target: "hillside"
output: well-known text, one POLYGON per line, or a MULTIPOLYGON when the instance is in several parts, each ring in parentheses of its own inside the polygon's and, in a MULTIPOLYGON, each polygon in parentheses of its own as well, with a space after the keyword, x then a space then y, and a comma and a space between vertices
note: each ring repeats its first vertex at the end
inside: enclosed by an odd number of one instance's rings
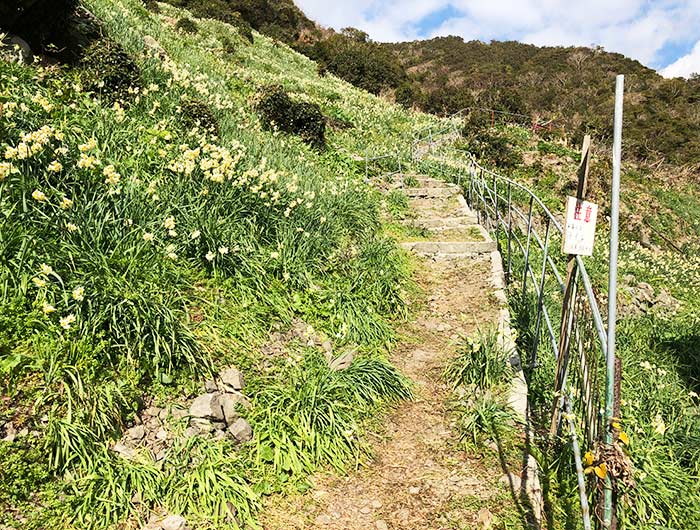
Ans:
POLYGON ((510 117, 510 122, 551 121, 555 132, 573 145, 577 145, 586 132, 605 142, 611 137, 612 120, 610 114, 612 96, 609 89, 617 73, 627 74, 627 104, 625 118, 627 153, 640 161, 655 163, 661 160, 676 165, 697 165, 700 158, 700 141, 695 133, 700 123, 700 114, 695 109, 700 99, 700 78, 684 79, 666 79, 636 61, 600 48, 570 47, 539 47, 516 42, 467 42, 455 36, 392 44, 373 43, 367 34, 352 28, 345 28, 338 32, 318 27, 289 0, 271 3, 267 0, 252 0, 192 2, 185 0, 169 0, 172 4, 192 7, 195 13, 228 21, 237 12, 257 30, 279 39, 318 62, 323 71, 329 71, 357 86, 376 94, 381 92, 404 105, 440 115, 448 115, 467 107, 478 107, 523 115, 510 117))
MULTIPOLYGON (((410 395, 409 383, 387 360, 412 291, 407 258, 383 232, 380 193, 366 183, 362 155, 407 149, 413 133, 436 119, 403 110, 331 76, 320 78, 315 63, 267 37, 162 4, 147 9, 138 0, 89 0, 68 22, 75 47, 58 50, 43 36, 24 32, 38 60, 30 65, 17 64, 15 51, 3 49, 0 61, 0 518, 0 527, 21 529, 138 527, 169 512, 186 514, 192 528, 232 528, 255 523, 262 495, 305 489, 307 475, 319 468, 349 469, 368 458, 364 428, 375 413, 410 395), (343 372, 331 370, 330 361, 345 356, 356 361, 343 372)), ((58 11, 71 2, 53 4, 58 11)))
POLYGON ((457 36, 421 41, 384 45, 392 51, 422 92, 415 100, 419 107, 440 114, 449 114, 466 107, 478 107, 524 115, 510 118, 511 122, 527 124, 534 117, 553 122, 554 130, 576 145, 586 132, 607 143, 612 136, 612 87, 616 73, 626 74, 625 144, 627 155, 650 162, 662 159, 672 163, 697 165, 700 158, 700 141, 695 133, 700 125, 700 114, 695 109, 700 101, 700 79, 664 79, 654 71, 620 54, 582 47, 539 47, 516 42, 495 42, 465 41, 457 36))

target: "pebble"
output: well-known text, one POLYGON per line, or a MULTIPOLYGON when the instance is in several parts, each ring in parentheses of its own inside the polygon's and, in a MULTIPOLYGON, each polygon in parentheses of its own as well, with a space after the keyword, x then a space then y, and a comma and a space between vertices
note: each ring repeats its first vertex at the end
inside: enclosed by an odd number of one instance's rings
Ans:
POLYGON ((375 526, 377 530, 388 530, 388 526, 386 522, 383 520, 378 520, 375 522, 375 526))
POLYGON ((315 520, 315 524, 320 525, 327 525, 331 524, 332 520, 331 517, 325 514, 324 514, 317 516, 315 520))
POLYGON ((358 511, 363 514, 367 514, 371 513, 372 509, 366 506, 364 507, 363 507, 358 511))
POLYGON ((409 488, 409 494, 414 495, 416 495, 420 493, 420 488, 415 486, 409 488))

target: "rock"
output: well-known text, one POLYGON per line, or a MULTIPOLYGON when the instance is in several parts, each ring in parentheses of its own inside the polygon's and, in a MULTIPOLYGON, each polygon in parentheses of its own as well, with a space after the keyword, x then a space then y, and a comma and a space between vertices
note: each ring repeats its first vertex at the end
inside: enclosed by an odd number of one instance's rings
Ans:
POLYGON ((377 530, 388 530, 388 526, 386 522, 383 520, 378 520, 375 522, 375 526, 377 530))
POLYGON ((191 418, 190 423, 191 427, 195 428, 198 432, 211 432, 215 429, 211 421, 201 418, 191 418))
POLYGON ((24 428, 17 432, 17 438, 21 438, 25 437, 29 435, 29 430, 28 428, 24 428))
POLYGON ((225 424, 229 425, 233 424, 238 417, 238 414, 236 410, 236 405, 241 401, 233 394, 226 393, 220 396, 219 401, 223 412, 225 424))
POLYGON ((226 431, 222 430, 216 430, 214 433, 214 437, 213 435, 214 440, 221 440, 225 438, 227 436, 226 431))
POLYGON ((163 519, 160 523, 160 527, 164 530, 185 530, 186 526, 186 520, 182 516, 176 515, 170 515, 163 519))
POLYGON ((162 422, 163 422, 167 419, 169 414, 167 409, 166 408, 162 408, 164 409, 161 409, 158 415, 158 419, 162 422))
POLYGON ((315 519, 315 524, 318 525, 329 525, 333 522, 332 521, 331 517, 325 514, 324 514, 317 516, 315 519))
POLYGON ((371 513, 372 509, 366 506, 360 509, 360 513, 365 515, 371 513))
POLYGON ((212 421, 211 424, 213 430, 225 430, 227 426, 225 422, 212 421))
POLYGON ((349 351, 340 355, 334 359, 329 363, 329 368, 334 371, 339 371, 347 369, 351 365, 354 358, 355 351, 349 351))
POLYGON ((321 346, 323 349, 325 351, 330 353, 333 349, 332 343, 328 340, 327 340, 323 342, 321 346))
POLYGON ((111 450, 127 460, 132 460, 136 457, 136 452, 132 449, 123 444, 118 442, 111 447, 111 450))
POLYGON ((183 434, 184 438, 188 439, 193 437, 199 434, 200 433, 200 429, 194 426, 191 426, 186 428, 183 434))
POLYGON ((190 407, 189 412, 190 416, 197 418, 208 418, 220 421, 225 420, 219 399, 219 394, 213 393, 208 393, 195 398, 190 407))
POLYGON ((204 382, 205 391, 208 393, 216 392, 218 389, 218 387, 216 383, 213 379, 210 379, 204 382))
POLYGON ((377 509, 378 509, 382 508, 383 504, 379 501, 378 500, 374 500, 371 504, 372 508, 377 509))
POLYGON ((155 437, 158 440, 163 441, 167 440, 169 436, 167 430, 166 430, 162 428, 156 432, 155 437))
POLYGON ((220 377, 221 381, 226 385, 236 390, 241 390, 244 386, 244 380, 243 375, 241 371, 234 367, 229 367, 221 372, 220 377))
POLYGON ((252 429, 250 425, 246 420, 242 418, 238 418, 228 429, 231 435, 240 443, 244 443, 251 440, 253 436, 252 429))
POLYGON ((481 508, 478 513, 477 518, 477 522, 479 530, 488 530, 492 525, 493 520, 493 516, 491 512, 486 508, 481 508))
POLYGON ((144 416, 147 416, 153 418, 157 418, 160 416, 162 409, 158 407, 153 406, 149 406, 144 412, 144 416))
POLYGON ((188 416, 188 410, 179 406, 173 406, 170 411, 171 417, 175 420, 179 420, 187 416, 188 416))
POLYGON ((128 438, 134 441, 138 441, 142 440, 145 436, 145 427, 142 425, 137 425, 127 430, 125 434, 127 438, 128 438))
POLYGON ((2 441, 8 442, 12 442, 16 439, 17 435, 17 432, 12 422, 10 422, 5 425, 5 432, 6 434, 2 441))
POLYGON ((161 58, 167 57, 167 53, 165 51, 155 38, 151 37, 153 36, 146 35, 143 40, 145 46, 148 51, 161 58))

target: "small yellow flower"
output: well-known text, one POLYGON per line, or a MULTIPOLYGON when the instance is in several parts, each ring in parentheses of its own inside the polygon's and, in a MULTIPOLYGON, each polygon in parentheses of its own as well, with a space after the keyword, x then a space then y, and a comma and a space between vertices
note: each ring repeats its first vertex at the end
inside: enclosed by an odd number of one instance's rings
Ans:
POLYGON ((49 171, 54 172, 60 172, 63 168, 62 164, 56 160, 54 160, 49 164, 48 169, 49 171))
POLYGON ((195 240, 199 238, 201 234, 202 233, 198 230, 194 230, 190 235, 190 239, 195 240))
POLYGON ((72 296, 74 300, 79 301, 83 301, 84 299, 85 291, 84 287, 80 286, 75 288, 72 292, 72 296))
POLYGON ((61 201, 59 205, 60 208, 64 210, 70 209, 73 205, 73 201, 67 197, 64 196, 61 201))
POLYGON ((144 241, 151 242, 154 240, 154 236, 152 233, 148 232, 144 232, 143 236, 142 236, 144 241))
POLYGON ((4 180, 13 170, 13 165, 10 163, 4 162, 0 162, 0 181, 4 180))
POLYGON ((164 221, 163 225, 166 229, 170 230, 174 230, 176 225, 176 222, 173 216, 168 216, 164 221))
POLYGON ((206 259, 211 262, 212 261, 214 260, 215 256, 215 254, 211 251, 209 251, 205 256, 206 259))
POLYGON ((35 200, 39 202, 43 202, 47 200, 47 198, 45 194, 41 191, 37 189, 35 189, 32 193, 32 198, 35 200))
POLYGON ((70 314, 60 319, 59 322, 62 328, 66 330, 70 329, 72 324, 76 321, 76 317, 72 314, 70 314))
POLYGON ((54 273, 54 271, 51 266, 44 263, 42 263, 40 268, 41 268, 42 275, 43 274, 48 276, 54 273))
POLYGON ((34 277, 32 280, 36 287, 41 288, 42 288, 46 287, 47 283, 44 279, 38 277, 34 277))
POLYGON ((89 141, 85 143, 78 146, 79 150, 84 153, 85 152, 90 151, 96 148, 97 147, 97 143, 94 139, 90 139, 89 141))
POLYGON ((73 233, 77 231, 78 231, 78 227, 74 224, 72 223, 68 223, 66 224, 66 228, 69 232, 73 233))
POLYGON ((225 255, 229 253, 229 247, 223 246, 218 248, 218 252, 222 255, 225 255))
POLYGON ((594 457, 593 452, 589 451, 585 453, 583 458, 583 462, 585 466, 591 466, 594 461, 594 457))
POLYGON ((270 257, 273 259, 278 259, 280 254, 276 251, 274 251, 270 253, 270 257))
POLYGON ((42 305, 42 309, 43 313, 47 315, 56 311, 55 307, 47 302, 45 300, 42 305))

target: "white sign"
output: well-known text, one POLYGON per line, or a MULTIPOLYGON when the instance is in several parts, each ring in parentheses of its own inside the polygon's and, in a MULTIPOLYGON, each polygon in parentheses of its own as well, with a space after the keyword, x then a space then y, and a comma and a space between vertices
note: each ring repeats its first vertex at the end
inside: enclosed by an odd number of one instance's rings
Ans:
POLYGON ((562 243, 562 252, 565 254, 591 256, 593 252, 596 222, 598 208, 597 204, 580 200, 574 197, 568 197, 566 209, 566 223, 564 229, 564 235, 562 243))

